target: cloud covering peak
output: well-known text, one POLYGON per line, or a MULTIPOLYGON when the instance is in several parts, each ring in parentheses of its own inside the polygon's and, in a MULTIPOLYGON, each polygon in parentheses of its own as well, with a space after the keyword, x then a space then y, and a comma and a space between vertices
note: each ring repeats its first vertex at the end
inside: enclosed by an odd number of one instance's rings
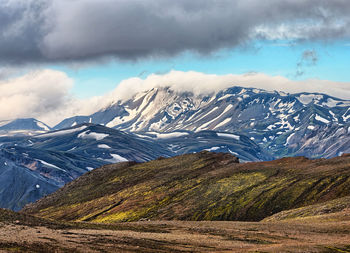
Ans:
POLYGON ((295 81, 282 76, 272 76, 262 73, 253 72, 240 75, 236 74, 229 74, 223 75, 209 74, 193 71, 186 72, 173 70, 168 73, 159 75, 154 73, 143 79, 136 77, 124 80, 117 86, 115 90, 105 96, 105 98, 126 100, 132 98, 132 96, 139 92, 147 91, 153 88, 168 87, 177 92, 191 92, 197 95, 211 95, 217 92, 230 87, 237 86, 249 88, 258 88, 269 91, 281 91, 293 94, 302 92, 319 93, 324 93, 339 98, 350 100, 350 83, 344 82, 337 82, 325 80, 313 79, 295 81))
POLYGON ((173 90, 179 92, 191 92, 197 95, 211 95, 223 89, 234 86, 259 88, 271 91, 282 91, 291 93, 306 92, 316 92, 325 93, 337 97, 350 100, 350 83, 335 82, 322 80, 315 80, 293 81, 281 76, 271 76, 261 73, 249 73, 241 75, 215 75, 191 71, 187 72, 177 71, 173 70, 168 73, 159 75, 155 74, 150 75, 144 79, 136 77, 127 79, 123 81, 112 91, 102 96, 85 99, 78 99, 73 97, 72 90, 74 81, 68 77, 64 72, 48 70, 35 71, 20 77, 11 78, 0 82, 0 119, 5 120, 19 118, 36 118, 52 126, 53 126, 65 118, 78 115, 89 115, 119 100, 127 100, 139 92, 147 91, 153 88, 169 87, 173 90))
POLYGON ((88 60, 104 57, 115 57, 121 59, 138 59, 151 56, 167 56, 190 50, 205 54, 224 48, 231 48, 242 45, 254 39, 328 40, 345 39, 350 37, 350 2, 346 0, 310 0, 306 1, 296 0, 268 0, 264 1, 258 0, 191 0, 151 0, 73 0, 5 0, 0 2, 0 62, 15 63, 24 62, 46 62, 88 60))

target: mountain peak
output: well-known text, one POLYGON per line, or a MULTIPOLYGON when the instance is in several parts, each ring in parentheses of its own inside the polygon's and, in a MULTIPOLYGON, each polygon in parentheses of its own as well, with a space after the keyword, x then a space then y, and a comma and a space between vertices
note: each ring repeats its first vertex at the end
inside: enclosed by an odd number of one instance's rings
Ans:
POLYGON ((42 122, 36 119, 32 118, 21 118, 10 121, 9 121, 4 124, 0 126, 0 130, 7 131, 27 130, 40 131, 49 131, 51 128, 49 126, 42 122))
MULTIPOLYGON (((148 132, 169 133, 181 130, 196 132, 207 130, 240 134, 248 137, 264 149, 269 150, 276 158, 285 155, 305 155, 306 150, 315 149, 311 157, 318 157, 323 155, 327 157, 334 156, 342 152, 350 152, 345 145, 335 146, 331 149, 326 149, 331 143, 331 138, 324 143, 325 147, 308 146, 317 144, 307 142, 307 138, 317 135, 316 130, 331 131, 327 126, 335 125, 339 130, 337 136, 341 133, 348 135, 348 127, 341 130, 343 126, 350 125, 350 101, 345 100, 318 93, 303 93, 291 94, 282 92, 236 86, 230 87, 211 95, 202 96, 187 92, 174 91, 169 87, 164 86, 139 93, 127 101, 120 101, 89 116, 74 117, 65 120, 54 128, 70 127, 75 124, 89 122, 129 132, 137 133, 148 132)), ((322 135, 329 135, 325 131, 322 135)))

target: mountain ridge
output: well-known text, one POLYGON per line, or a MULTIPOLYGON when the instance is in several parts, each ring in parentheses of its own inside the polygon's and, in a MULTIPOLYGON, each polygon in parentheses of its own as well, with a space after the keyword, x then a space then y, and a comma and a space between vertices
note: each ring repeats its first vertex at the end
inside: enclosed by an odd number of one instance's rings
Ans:
POLYGON ((148 91, 137 94, 131 99, 124 101, 116 101, 109 106, 89 116, 74 117, 66 119, 55 127, 69 126, 83 122, 90 122, 99 124, 129 132, 139 133, 146 132, 164 132, 169 133, 184 130, 196 132, 206 130, 221 132, 232 132, 244 135, 250 138, 264 149, 268 150, 273 157, 278 158, 285 156, 305 155, 311 158, 328 157, 333 157, 350 151, 349 146, 333 146, 334 150, 328 150, 332 144, 329 140, 321 145, 311 145, 307 141, 320 131, 327 136, 332 129, 343 131, 342 139, 350 140, 350 101, 318 93, 302 93, 290 94, 276 91, 272 92, 259 89, 235 86, 210 95, 195 95, 189 92, 177 92, 167 88, 154 88, 148 91), (312 154, 311 149, 317 150, 312 154))
POLYGON ((106 164, 116 163, 126 161, 132 161, 143 162, 153 160, 159 157, 169 157, 189 153, 195 153, 204 150, 209 150, 217 152, 225 152, 239 155, 241 161, 255 161, 272 159, 273 158, 247 137, 230 133, 219 133, 212 131, 203 131, 195 133, 188 131, 165 133, 148 132, 140 134, 135 134, 121 131, 103 126, 90 123, 85 123, 65 129, 21 136, 6 136, 0 137, 0 178, 2 183, 0 187, 0 207, 19 210, 26 204, 34 201, 56 190, 60 187, 89 171, 106 164))
POLYGON ((20 200, 22 196, 10 194, 14 199, 2 198, 0 193, 0 206, 18 209, 26 203, 37 199, 88 171, 105 164, 131 160, 142 162, 148 161, 161 157, 168 157, 190 153, 197 153, 202 151, 225 152, 238 156, 241 162, 256 161, 266 161, 287 156, 305 156, 311 158, 331 158, 350 151, 350 102, 323 94, 309 93, 288 94, 281 92, 272 92, 251 88, 244 88, 236 86, 219 92, 213 95, 194 95, 189 92, 177 92, 167 88, 156 88, 138 94, 129 100, 116 102, 89 116, 78 116, 66 119, 55 127, 64 129, 55 130, 40 127, 36 119, 20 119, 10 122, 2 122, 0 132, 1 154, 3 158, 1 171, 5 179, 15 178, 24 170, 25 180, 32 183, 19 183, 27 188, 21 191, 35 197, 25 197, 19 206, 11 204, 14 200, 20 200), (39 195, 35 185, 40 185, 39 195))
POLYGON ((213 153, 204 151, 196 154, 189 154, 143 163, 132 163, 128 162, 103 166, 86 174, 66 185, 56 192, 41 199, 35 203, 27 205, 22 211, 26 213, 36 215, 43 218, 55 219, 63 221, 85 221, 101 223, 110 223, 124 221, 137 221, 141 219, 162 220, 221 220, 258 221, 285 210, 321 203, 350 195, 350 155, 329 159, 310 160, 304 157, 287 158, 266 162, 255 162, 240 164, 235 156, 225 153, 213 153))

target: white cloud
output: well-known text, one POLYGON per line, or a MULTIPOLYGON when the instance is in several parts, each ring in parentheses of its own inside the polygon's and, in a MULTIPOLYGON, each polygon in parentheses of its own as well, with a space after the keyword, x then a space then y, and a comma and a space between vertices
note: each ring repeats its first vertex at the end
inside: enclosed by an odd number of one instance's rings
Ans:
POLYGON ((64 73, 54 70, 47 69, 40 70, 32 71, 22 76, 9 78, 0 80, 0 120, 10 120, 18 118, 37 118, 52 126, 56 124, 63 119, 75 115, 85 115, 93 113, 103 105, 104 97, 94 97, 83 100, 75 99, 71 90, 75 82, 64 73))
POLYGON ((70 89, 74 83, 64 73, 51 70, 44 70, 40 71, 35 71, 20 77, 13 78, 8 80, 0 81, 0 119, 11 119, 21 117, 25 117, 31 115, 35 117, 44 113, 49 112, 65 103, 70 89))
POLYGON ((260 88, 272 91, 282 91, 290 93, 307 92, 316 92, 329 94, 329 95, 345 99, 350 99, 350 83, 342 82, 337 82, 313 79, 298 81, 294 81, 281 76, 270 76, 263 73, 249 73, 241 75, 227 74, 229 75, 221 75, 207 74, 191 71, 187 72, 177 71, 172 71, 163 75, 150 74, 146 79, 132 78, 122 81, 119 85, 108 97, 119 97, 123 99, 127 99, 137 92, 148 90, 154 87, 166 87, 168 86, 177 91, 185 91, 192 92, 196 94, 210 94, 229 87, 236 86, 260 88))
POLYGON ((329 81, 325 80, 313 80, 293 81, 281 76, 271 76, 261 73, 251 73, 240 75, 229 74, 227 75, 219 75, 207 74, 191 71, 186 72, 178 71, 172 71, 168 73, 160 75, 152 74, 144 79, 136 77, 124 80, 112 91, 103 96, 90 98, 81 100, 74 98, 71 90, 74 84, 74 80, 70 79, 65 73, 53 70, 43 70, 32 72, 23 76, 6 80, 7 81, 0 81, 0 120, 33 117, 53 126, 65 118, 77 115, 89 115, 104 107, 120 99, 125 100, 130 98, 138 92, 145 91, 155 87, 170 87, 174 90, 180 92, 184 91, 191 92, 197 95, 203 95, 212 94, 223 89, 234 86, 251 87, 264 89, 272 91, 274 90, 292 93, 305 92, 316 92, 325 93, 337 97, 345 99, 350 99, 350 83, 329 81))

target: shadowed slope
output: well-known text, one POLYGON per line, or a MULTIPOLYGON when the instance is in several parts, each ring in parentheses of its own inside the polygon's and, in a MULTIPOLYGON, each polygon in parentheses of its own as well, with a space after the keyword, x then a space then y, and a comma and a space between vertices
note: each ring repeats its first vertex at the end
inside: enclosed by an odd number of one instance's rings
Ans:
POLYGON ((125 163, 104 166, 93 171, 68 184, 57 192, 42 199, 36 203, 26 207, 23 211, 37 216, 69 221, 87 221, 108 223, 119 221, 136 221, 141 219, 186 220, 242 220, 257 221, 281 211, 326 201, 350 195, 350 157, 344 156, 331 159, 310 160, 303 157, 287 158, 269 162, 238 164, 237 158, 229 154, 202 152, 165 159, 160 159, 145 163, 125 163))
POLYGON ((350 196, 345 197, 332 200, 317 204, 284 211, 281 212, 266 218, 262 221, 270 222, 283 221, 293 222, 297 221, 306 222, 312 222, 339 221, 350 221, 350 196))

